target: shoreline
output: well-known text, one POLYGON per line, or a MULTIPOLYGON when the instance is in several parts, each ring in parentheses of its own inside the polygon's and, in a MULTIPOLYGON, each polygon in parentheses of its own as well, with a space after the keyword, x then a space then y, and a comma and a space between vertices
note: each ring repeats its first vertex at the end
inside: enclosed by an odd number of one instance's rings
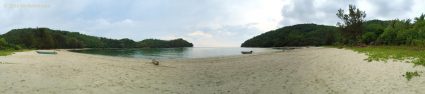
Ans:
MULTIPOLYGON (((220 58, 237 57, 245 56, 256 55, 266 54, 282 52, 295 49, 309 48, 307 47, 274 47, 273 49, 277 48, 276 49, 278 50, 272 51, 259 52, 255 52, 252 54, 244 54, 226 55, 219 56, 195 57, 177 58, 158 58, 157 60, 173 61, 174 60, 184 60, 201 59, 216 58, 220 58)), ((97 49, 99 48, 84 48, 82 49, 53 49, 51 50, 60 51, 64 51, 81 54, 93 55, 100 56, 115 57, 120 58, 137 59, 151 60, 152 59, 136 57, 116 56, 106 55, 97 54, 83 53, 70 51, 73 50, 80 50, 93 49, 97 49)), ((123 49, 123 48, 105 48, 108 49, 123 49)), ((211 48, 209 47, 197 47, 200 48, 211 48)), ((222 47, 225 48, 235 48, 233 47, 222 47)), ((137 48, 129 48, 132 49, 139 49, 137 48)), ((254 48, 256 47, 252 47, 250 48, 254 48)), ((163 49, 164 48, 161 48, 159 49, 163 49)), ((102 49, 103 48, 101 48, 98 49, 102 49)), ((169 49, 167 48, 166 48, 165 49, 169 49)))
POLYGON ((37 93, 50 94, 54 93, 69 94, 114 94, 119 93, 132 94, 149 93, 172 94, 178 93, 203 94, 223 93, 228 94, 247 94, 256 93, 260 94, 301 93, 372 93, 424 93, 422 86, 425 81, 421 76, 408 81, 402 75, 407 71, 420 70, 425 72, 425 68, 420 66, 414 67, 409 63, 403 63, 388 61, 388 63, 378 62, 368 62, 363 60, 368 56, 349 50, 323 47, 308 47, 310 48, 297 49, 285 51, 271 52, 259 54, 204 58, 169 60, 160 61, 160 65, 156 66, 150 63, 150 60, 87 54, 77 53, 59 50, 57 55, 46 55, 38 54, 33 51, 25 52, 21 52, 8 56, 1 56, 0 61, 7 63, 0 64, 0 75, 5 76, 0 78, 0 93, 5 94, 28 93, 37 93))

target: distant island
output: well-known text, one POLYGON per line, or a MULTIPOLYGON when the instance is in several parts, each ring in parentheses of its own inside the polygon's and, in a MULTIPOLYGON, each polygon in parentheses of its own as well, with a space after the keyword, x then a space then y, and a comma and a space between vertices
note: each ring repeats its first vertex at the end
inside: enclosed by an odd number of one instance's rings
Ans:
POLYGON ((64 49, 75 48, 160 48, 183 47, 193 47, 193 44, 188 42, 185 40, 180 38, 172 40, 147 39, 140 41, 135 41, 127 38, 121 39, 113 39, 102 37, 93 36, 82 34, 77 32, 73 32, 58 30, 54 30, 47 28, 24 28, 22 29, 14 29, 2 35, 1 34, 0 45, 3 47, 0 49, 15 49, 15 50, 24 48, 25 49, 61 49, 66 48, 64 49))

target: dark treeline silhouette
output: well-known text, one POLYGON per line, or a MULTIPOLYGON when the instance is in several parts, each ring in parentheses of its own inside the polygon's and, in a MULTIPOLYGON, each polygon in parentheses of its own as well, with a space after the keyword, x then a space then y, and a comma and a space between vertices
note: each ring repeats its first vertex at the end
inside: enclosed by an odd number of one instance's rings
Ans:
POLYGON ((190 43, 180 38, 179 39, 169 40, 168 41, 164 40, 152 39, 147 39, 143 40, 138 43, 138 47, 149 48, 162 48, 179 47, 190 47, 194 46, 190 43))
POLYGON ((343 22, 337 24, 337 26, 329 26, 310 24, 302 24, 291 26, 284 27, 279 29, 270 31, 250 39, 244 42, 241 46, 244 47, 272 47, 295 46, 307 46, 330 45, 397 45, 420 46, 425 46, 425 15, 423 14, 416 18, 412 21, 411 19, 401 20, 398 19, 385 21, 379 20, 373 20, 365 21, 364 19, 366 16, 365 12, 358 9, 353 5, 350 5, 349 9, 347 13, 340 9, 337 14, 337 17, 341 19, 343 22))
POLYGON ((0 41, 0 47, 3 47, 4 49, 9 48, 18 49, 22 48, 35 49, 45 49, 68 48, 138 48, 159 47, 163 48, 174 47, 193 47, 192 44, 182 39, 177 39, 168 41, 162 40, 158 40, 153 42, 148 40, 156 40, 154 39, 148 39, 141 41, 137 42, 127 38, 116 40, 118 39, 112 39, 101 37, 92 36, 78 33, 79 32, 73 32, 57 30, 53 30, 48 28, 25 28, 23 29, 14 29, 2 35, 0 41), (157 45, 167 45, 165 46, 155 46, 157 45))

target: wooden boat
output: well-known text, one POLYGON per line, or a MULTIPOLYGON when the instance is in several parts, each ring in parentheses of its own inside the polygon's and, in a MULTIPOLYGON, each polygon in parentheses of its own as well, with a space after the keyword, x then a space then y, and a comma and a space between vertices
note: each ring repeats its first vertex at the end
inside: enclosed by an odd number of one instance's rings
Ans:
POLYGON ((240 53, 245 54, 252 54, 254 52, 252 51, 243 51, 240 53))
POLYGON ((39 54, 57 54, 57 52, 53 50, 37 50, 36 52, 39 54))

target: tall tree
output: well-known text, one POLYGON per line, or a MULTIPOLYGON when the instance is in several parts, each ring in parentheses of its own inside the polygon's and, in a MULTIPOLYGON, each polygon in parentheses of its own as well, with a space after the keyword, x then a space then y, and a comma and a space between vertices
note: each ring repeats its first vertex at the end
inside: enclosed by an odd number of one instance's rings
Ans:
POLYGON ((363 33, 363 29, 362 25, 365 21, 364 18, 366 17, 366 13, 365 12, 358 9, 357 8, 355 5, 349 5, 349 7, 348 14, 345 14, 345 12, 343 9, 339 9, 337 14, 336 15, 343 21, 342 23, 338 22, 337 24, 339 27, 341 32, 344 37, 344 41, 343 42, 350 44, 354 44, 358 43, 360 38, 363 33))

